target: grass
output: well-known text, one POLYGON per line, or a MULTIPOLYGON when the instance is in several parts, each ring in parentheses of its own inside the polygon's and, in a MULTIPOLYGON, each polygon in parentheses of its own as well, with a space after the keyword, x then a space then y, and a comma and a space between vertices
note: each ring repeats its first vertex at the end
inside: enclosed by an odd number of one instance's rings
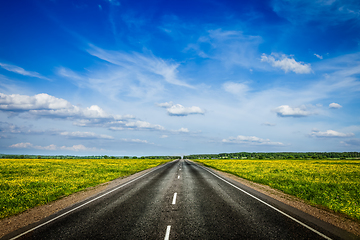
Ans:
POLYGON ((225 159, 217 160, 202 160, 194 160, 215 169, 233 174, 246 179, 269 186, 295 196, 304 200, 312 205, 319 205, 339 213, 342 213, 354 219, 360 220, 360 160, 229 160, 225 159))
POLYGON ((162 159, 0 159, 0 219, 8 217, 22 212, 30 208, 48 203, 52 201, 82 190, 88 187, 94 186, 117 178, 127 176, 135 173, 171 161, 162 159))

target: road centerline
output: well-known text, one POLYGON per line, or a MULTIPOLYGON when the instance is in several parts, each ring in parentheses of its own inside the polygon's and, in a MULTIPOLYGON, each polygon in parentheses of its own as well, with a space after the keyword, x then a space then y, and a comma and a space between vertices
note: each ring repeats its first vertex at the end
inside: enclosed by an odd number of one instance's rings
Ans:
POLYGON ((174 193, 172 204, 175 205, 176 203, 177 193, 174 193))
POLYGON ((171 227, 172 226, 168 225, 166 231, 165 237, 164 240, 169 240, 170 231, 171 227))

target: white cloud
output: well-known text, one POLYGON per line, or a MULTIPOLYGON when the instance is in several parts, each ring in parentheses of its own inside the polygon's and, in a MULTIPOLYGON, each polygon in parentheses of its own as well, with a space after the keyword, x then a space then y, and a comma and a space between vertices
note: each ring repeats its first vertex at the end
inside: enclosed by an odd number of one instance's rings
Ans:
POLYGON ((36 146, 28 142, 24 143, 20 143, 14 144, 8 147, 13 148, 23 148, 30 149, 47 150, 55 150, 57 149, 56 145, 52 144, 48 146, 36 146))
POLYGON ((174 105, 172 101, 168 102, 162 103, 157 104, 157 106, 165 108, 169 108, 173 106, 174 105))
POLYGON ((157 130, 165 130, 164 126, 151 124, 145 121, 133 121, 135 122, 131 122, 125 123, 125 126, 128 128, 140 129, 157 130))
POLYGON ((222 86, 224 90, 235 95, 242 96, 240 95, 245 95, 249 90, 249 88, 247 84, 243 83, 229 82, 227 82, 222 85, 222 86))
POLYGON ((33 146, 31 143, 27 142, 25 143, 20 143, 14 144, 8 147, 15 148, 32 148, 33 146))
POLYGON ((291 107, 287 105, 281 105, 275 109, 275 111, 279 117, 303 117, 308 116, 314 114, 314 113, 307 111, 306 107, 305 106, 299 107, 291 107))
POLYGON ((351 137, 355 135, 352 133, 343 133, 332 130, 328 130, 324 132, 322 132, 316 129, 313 129, 309 136, 313 137, 322 138, 334 138, 351 137))
POLYGON ((330 105, 329 103, 329 108, 334 109, 338 109, 343 107, 339 104, 337 103, 331 103, 330 105))
POLYGON ((36 72, 28 71, 27 71, 20 67, 13 65, 2 63, 0 63, 0 67, 1 67, 6 70, 9 71, 25 76, 35 77, 38 78, 46 80, 50 80, 49 79, 36 72))
POLYGON ((167 109, 168 115, 173 116, 186 116, 192 114, 204 114, 204 110, 203 110, 199 107, 195 106, 189 107, 185 107, 179 104, 176 104, 168 108, 167 109))
POLYGON ((206 113, 199 107, 195 106, 189 107, 185 107, 179 104, 173 104, 173 102, 166 102, 164 103, 160 103, 156 105, 163 108, 166 108, 167 110, 168 115, 173 116, 186 116, 192 114, 202 114, 206 113))
POLYGON ((94 151, 98 150, 98 149, 94 147, 92 148, 88 148, 81 144, 77 145, 74 145, 70 147, 63 146, 59 148, 61 149, 59 150, 63 150, 78 151, 94 151))
POLYGON ((293 57, 289 57, 284 54, 280 55, 275 53, 270 54, 272 55, 266 55, 264 52, 261 57, 261 61, 263 62, 267 62, 269 63, 274 67, 280 68, 285 71, 285 73, 292 71, 298 74, 307 74, 312 72, 310 64, 306 64, 302 62, 297 62, 293 57))
POLYGON ((106 112, 97 105, 93 105, 86 108, 82 108, 73 105, 67 101, 44 93, 33 96, 21 95, 16 94, 8 95, 0 93, 0 110, 11 112, 23 113, 27 113, 37 117, 58 118, 63 118, 76 120, 73 125, 85 127, 104 127, 113 130, 127 129, 138 130, 166 130, 163 126, 139 120, 135 121, 130 121, 135 117, 131 115, 113 115, 106 112))
POLYGON ((320 59, 323 59, 323 56, 319 55, 315 53, 314 54, 315 56, 320 59))
POLYGON ((159 137, 161 138, 168 138, 168 135, 163 135, 161 136, 159 137))
POLYGON ((90 107, 85 108, 81 108, 73 105, 69 102, 63 99, 52 96, 45 93, 38 94, 33 96, 21 95, 17 94, 7 95, 0 92, 0 110, 6 111, 21 112, 27 112, 34 115, 39 116, 44 116, 66 118, 111 118, 120 119, 123 117, 119 115, 114 115, 112 116, 108 114, 98 106, 94 105, 90 107))
POLYGON ((147 144, 151 144, 153 143, 149 143, 147 140, 135 139, 122 139, 122 141, 128 142, 141 143, 147 144))
POLYGON ((183 133, 188 133, 189 132, 188 128, 182 128, 184 127, 180 128, 179 130, 174 130, 174 132, 183 133))
POLYGON ((56 145, 52 144, 51 145, 42 147, 43 146, 34 146, 35 149, 46 150, 56 150, 57 149, 56 145))
POLYGON ((222 142, 225 143, 245 144, 256 145, 272 145, 283 146, 284 144, 280 142, 273 142, 268 139, 264 139, 253 136, 247 136, 239 135, 236 137, 230 137, 227 139, 223 139, 222 142))
POLYGON ((15 111, 41 110, 45 109, 49 110, 70 109, 72 106, 68 101, 54 97, 45 93, 38 94, 34 96, 21 95, 17 94, 7 95, 0 92, 0 110, 15 111))
POLYGON ((114 137, 108 135, 102 134, 96 134, 92 132, 83 132, 77 131, 75 132, 61 132, 60 135, 72 138, 77 138, 94 139, 114 139, 114 137))

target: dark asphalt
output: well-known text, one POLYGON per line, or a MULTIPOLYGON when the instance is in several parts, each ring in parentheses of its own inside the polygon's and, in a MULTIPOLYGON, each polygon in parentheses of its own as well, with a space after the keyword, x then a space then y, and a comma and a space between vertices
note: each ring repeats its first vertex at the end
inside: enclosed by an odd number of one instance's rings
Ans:
MULTIPOLYGON (((279 210, 295 218, 316 231, 331 239, 360 239, 355 236, 272 199, 229 179, 224 181, 215 176, 213 172, 189 161, 177 160, 161 166, 144 176, 108 194, 49 223, 46 222, 74 208, 84 204, 84 202, 56 214, 42 221, 44 225, 16 239, 151 239, 165 239, 167 226, 171 226, 170 230, 169 239, 295 239, 327 239, 322 236, 279 212, 279 210), (239 187, 276 208, 274 209, 236 188, 239 187), (177 193, 176 203, 172 205, 174 193, 177 193)), ((10 239, 36 226, 36 224, 19 230, 4 237, 3 239, 10 239)))

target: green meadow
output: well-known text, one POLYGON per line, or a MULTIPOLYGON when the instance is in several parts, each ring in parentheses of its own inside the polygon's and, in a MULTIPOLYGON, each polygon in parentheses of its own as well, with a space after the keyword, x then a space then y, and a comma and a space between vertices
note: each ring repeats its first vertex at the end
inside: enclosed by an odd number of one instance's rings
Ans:
POLYGON ((48 203, 57 199, 99 184, 121 177, 128 176, 137 172, 163 164, 171 160, 157 159, 0 159, 0 219, 20 213, 30 208, 48 203))

